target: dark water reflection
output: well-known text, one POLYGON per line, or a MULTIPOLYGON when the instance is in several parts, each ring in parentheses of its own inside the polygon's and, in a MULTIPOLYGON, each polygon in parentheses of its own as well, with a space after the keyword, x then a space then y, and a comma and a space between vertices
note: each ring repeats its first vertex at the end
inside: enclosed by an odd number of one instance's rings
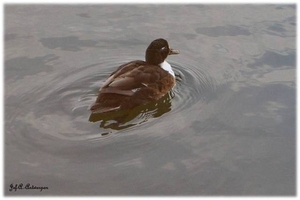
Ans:
POLYGON ((51 49, 53 49, 60 48, 61 50, 70 51, 80 51, 85 47, 95 47, 97 46, 97 42, 93 40, 81 40, 74 36, 66 36, 68 37, 64 37, 46 38, 42 38, 40 41, 44 47, 51 49))
POLYGON ((90 123, 91 122, 96 122, 100 121, 100 128, 110 128, 114 130, 120 130, 139 124, 146 122, 149 118, 155 118, 159 117, 165 113, 169 112, 171 109, 171 104, 172 96, 175 96, 174 95, 173 91, 171 91, 165 95, 160 99, 157 101, 148 103, 148 104, 136 107, 130 110, 126 110, 116 111, 104 113, 92 113, 89 118, 90 123), (133 119, 137 118, 138 115, 138 121, 132 122, 133 119), (109 122, 112 121, 111 123, 109 122))
POLYGON ((197 28, 196 31, 197 33, 205 35, 212 37, 229 36, 247 35, 251 35, 251 33, 246 29, 241 27, 235 26, 219 26, 215 27, 205 27, 197 28))
POLYGON ((295 160, 296 140, 296 76, 296 5, 252 5, 64 5, 5 5, 5 78, 5 176, 4 187, 5 195, 232 195, 295 195, 296 178, 295 160), (98 90, 112 71, 125 62, 144 58, 144 51, 152 40, 161 37, 166 38, 172 47, 180 50, 182 54, 168 57, 178 79, 172 92, 159 101, 140 107, 129 113, 112 113, 108 115, 91 115, 88 108, 96 99, 98 90), (11 193, 8 186, 12 184, 27 183, 50 188, 41 192, 34 190, 19 190, 11 193))

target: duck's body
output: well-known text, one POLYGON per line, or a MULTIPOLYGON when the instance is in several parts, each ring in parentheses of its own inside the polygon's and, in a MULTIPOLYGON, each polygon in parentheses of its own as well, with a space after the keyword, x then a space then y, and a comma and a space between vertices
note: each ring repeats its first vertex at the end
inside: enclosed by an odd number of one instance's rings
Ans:
POLYGON ((166 57, 171 54, 176 54, 180 52, 170 49, 166 40, 162 39, 157 39, 152 42, 147 49, 146 54, 146 61, 141 61, 139 60, 130 62, 122 65, 114 72, 109 77, 99 91, 98 97, 95 103, 91 106, 90 110, 95 113, 102 113, 119 110, 130 109, 147 103, 159 99, 172 89, 175 84, 175 76, 170 64, 165 61, 166 57))

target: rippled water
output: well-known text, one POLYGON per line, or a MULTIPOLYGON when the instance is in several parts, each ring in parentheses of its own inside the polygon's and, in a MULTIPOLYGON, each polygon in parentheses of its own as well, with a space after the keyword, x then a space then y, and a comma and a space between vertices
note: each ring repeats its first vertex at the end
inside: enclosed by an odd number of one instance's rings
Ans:
POLYGON ((295 114, 296 28, 295 5, 100 5, 5 5, 5 191, 5 195, 295 195, 295 114), (104 122, 97 116, 92 116, 88 108, 96 99, 98 90, 110 74, 121 64, 136 59, 143 60, 145 50, 151 41, 160 37, 168 39, 171 47, 180 50, 181 54, 167 57, 176 74, 176 85, 171 92, 159 101, 143 107, 130 115, 124 124, 117 124, 111 120, 104 122), (20 183, 49 188, 42 191, 21 189, 9 192, 10 184, 20 183))

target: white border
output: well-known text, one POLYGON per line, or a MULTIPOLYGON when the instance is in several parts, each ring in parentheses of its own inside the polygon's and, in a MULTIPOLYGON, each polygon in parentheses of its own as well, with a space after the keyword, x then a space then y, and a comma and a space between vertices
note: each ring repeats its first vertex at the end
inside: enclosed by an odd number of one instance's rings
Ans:
POLYGON ((37 4, 35 3, 42 4, 88 4, 90 3, 97 4, 101 3, 106 4, 121 4, 125 3, 138 4, 148 4, 146 3, 164 4, 168 3, 175 4, 191 4, 189 3, 198 4, 225 4, 223 3, 230 4, 267 4, 265 3, 272 4, 294 4, 298 2, 299 1, 293 0, 294 1, 289 0, 283 1, 285 0, 272 0, 274 1, 267 0, 261 1, 263 0, 237 0, 233 1, 223 0, 185 0, 187 1, 179 0, 149 0, 139 1, 135 0, 131 1, 125 0, 87 0, 85 1, 79 0, 34 0, 29 1, 23 0, 25 1, 19 0, 3 0, 4 4, 14 3, 27 4, 37 4))
MULTIPOLYGON (((121 4, 125 3, 138 4, 144 4, 148 3, 163 4, 169 3, 182 4, 267 4, 297 4, 297 23, 299 22, 298 1, 291 1, 275 0, 271 1, 269 0, 265 1, 257 0, 245 0, 243 1, 239 0, 230 2, 226 0, 190 0, 186 1, 180 0, 167 1, 155 0, 150 1, 148 0, 144 1, 110 0, 88 0, 84 1, 76 0, 50 0, 52 1, 38 0, 25 1, 19 0, 4 0, 0 9, 0 15, 2 39, 0 43, 2 53, 0 57, 3 66, 0 75, 1 83, 0 92, 4 98, 4 33, 4 10, 3 8, 5 4, 92 4, 97 4, 101 3, 106 4, 121 4)), ((4 196, 4 185, 3 187, 4 179, 4 116, 4 100, 5 99, 1 98, 1 103, 0 110, 1 116, 0 114, 1 127, 3 131, 2 135, 3 140, 0 144, 3 151, 0 155, 0 159, 2 160, 1 167, 1 173, 0 188, 2 188, 2 197, 0 196, 1 200, 4 196)), ((297 176, 297 191, 299 191, 299 169, 298 157, 299 153, 298 148, 299 140, 296 133, 297 141, 297 168, 296 172, 297 176)), ((300 90, 299 87, 298 78, 300 74, 299 70, 297 68, 297 76, 296 80, 297 84, 297 95, 299 94, 300 90)), ((101 199, 113 198, 114 199, 126 198, 127 199, 132 197, 101 197, 101 199)), ((199 196, 190 198, 205 198, 216 199, 220 197, 203 197, 199 196)), ((300 102, 298 95, 296 105, 297 111, 297 117, 298 115, 298 106, 300 102)), ((73 197, 55 197, 55 199, 70 199, 73 197)), ((258 198, 269 199, 273 197, 246 197, 249 198, 258 198)), ((165 197, 148 197, 146 198, 165 199, 165 197)), ((134 197, 136 199, 145 199, 145 197, 134 197)), ((298 38, 296 38, 297 46, 297 50, 299 45, 298 38)), ((7 197, 10 199, 15 199, 20 197, 7 197)), ((171 197, 174 198, 178 198, 183 199, 188 197, 171 197)), ((281 199, 286 199, 290 197, 278 197, 281 199)), ((221 197, 224 199, 228 199, 233 197, 221 197)), ((26 197, 22 196, 21 198, 28 198, 32 199, 32 197, 26 197)), ((82 199, 87 197, 77 197, 77 199, 82 199)), ((49 199, 54 199, 54 197, 46 197, 49 199)), ((239 199, 243 197, 234 197, 235 199, 239 199)), ((298 62, 298 52, 297 54, 297 64, 298 62)), ((298 32, 298 23, 297 26, 297 34, 298 32)), ((297 125, 298 123, 298 117, 297 118, 297 125)), ((298 134, 298 127, 297 129, 296 129, 298 134)))

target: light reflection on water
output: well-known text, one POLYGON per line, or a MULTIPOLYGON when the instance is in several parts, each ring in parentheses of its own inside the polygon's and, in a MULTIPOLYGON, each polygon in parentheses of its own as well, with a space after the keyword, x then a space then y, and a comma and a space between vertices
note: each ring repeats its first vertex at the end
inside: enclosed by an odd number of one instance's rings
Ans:
POLYGON ((295 195, 295 74, 296 56, 295 37, 295 5, 214 5, 141 5, 61 6, 29 5, 8 5, 5 11, 5 194, 10 195, 236 195, 295 195), (95 101, 98 90, 112 71, 125 62, 144 58, 144 51, 152 40, 161 37, 166 38, 172 47, 180 50, 181 54, 169 57, 168 62, 173 66, 177 79, 175 88, 160 101, 138 108, 128 116, 122 116, 119 123, 107 116, 91 115, 88 107, 95 101), (9 184, 22 182, 52 188, 42 193, 28 191, 8 192, 9 184))

